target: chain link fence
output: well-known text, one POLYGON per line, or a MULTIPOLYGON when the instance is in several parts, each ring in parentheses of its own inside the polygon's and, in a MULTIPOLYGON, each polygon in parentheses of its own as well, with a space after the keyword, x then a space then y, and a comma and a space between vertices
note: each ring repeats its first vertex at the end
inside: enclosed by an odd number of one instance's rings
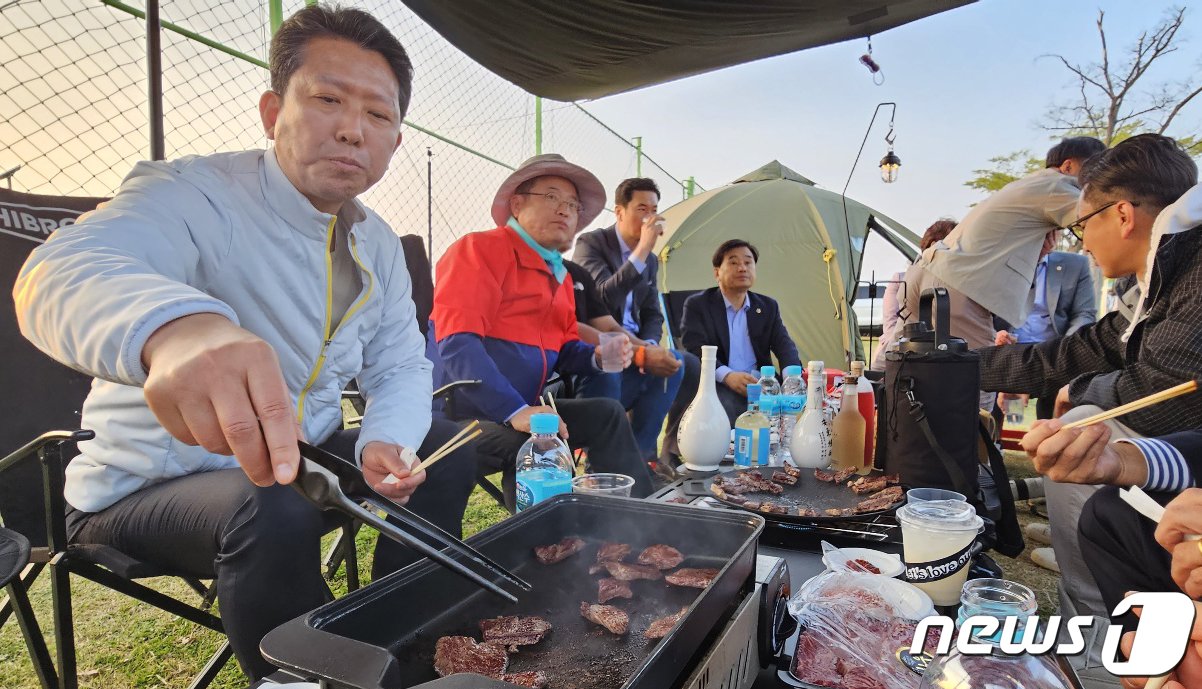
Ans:
MULTIPOLYGON (((0 149, 0 172, 22 166, 10 179, 13 189, 46 194, 104 196, 112 195, 134 163, 149 156, 144 0, 0 0, 0 149)), ((515 165, 536 152, 537 99, 483 68, 447 42, 397 0, 358 0, 342 4, 362 7, 384 22, 404 43, 415 66, 414 95, 402 143, 385 178, 363 197, 399 233, 430 234, 434 257, 464 233, 490 227, 489 209, 494 191, 515 165)), ((163 0, 160 4, 165 147, 167 158, 267 146, 256 111, 258 95, 268 87, 269 14, 265 0, 163 0)), ((543 101, 541 119, 542 152, 557 152, 595 172, 609 190, 638 171, 657 180, 663 193, 662 206, 671 205, 687 196, 687 180, 663 168, 579 104, 543 101)), ((285 0, 284 16, 303 7, 303 0, 285 0)), ((614 217, 606 210, 595 223, 606 224, 614 217)))

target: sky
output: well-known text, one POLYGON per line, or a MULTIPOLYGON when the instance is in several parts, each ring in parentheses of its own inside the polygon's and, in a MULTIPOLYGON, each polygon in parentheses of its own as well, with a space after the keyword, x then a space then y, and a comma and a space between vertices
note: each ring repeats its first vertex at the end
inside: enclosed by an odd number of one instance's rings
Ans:
MULTIPOLYGON (((959 219, 984 195, 963 185, 992 157, 1027 148, 1040 157, 1055 141, 1040 125, 1051 103, 1070 99, 1075 87, 1069 72, 1050 53, 1060 53, 1073 62, 1094 62, 1101 56, 1095 22, 1099 8, 1104 11, 1112 62, 1117 48, 1132 44, 1140 32, 1155 25, 1172 4, 1158 1, 985 0, 901 26, 872 38, 873 57, 883 67, 884 83, 878 87, 858 59, 867 47, 863 38, 764 60, 590 102, 585 106, 617 131, 643 138, 645 148, 676 175, 693 175, 706 189, 723 185, 775 158, 828 189, 842 190, 877 103, 896 101, 895 151, 902 161, 899 180, 890 186, 881 182, 877 165, 887 149, 888 108, 881 109, 847 193, 919 233, 941 216, 959 219)), ((1202 13, 1188 10, 1178 53, 1166 57, 1146 78, 1151 83, 1184 78, 1202 66, 1202 13)), ((877 240, 869 243, 862 276, 903 269, 904 259, 887 245, 877 240)), ((1202 99, 1195 100, 1167 133, 1192 134, 1202 128, 1202 99)))

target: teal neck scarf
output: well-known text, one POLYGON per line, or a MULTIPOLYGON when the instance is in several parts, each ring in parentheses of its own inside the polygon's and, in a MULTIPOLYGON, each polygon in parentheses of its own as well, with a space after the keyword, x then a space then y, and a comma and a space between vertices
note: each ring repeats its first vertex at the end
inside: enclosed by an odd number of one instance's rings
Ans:
POLYGON ((545 248, 536 242, 521 226, 512 215, 507 223, 523 240, 526 244, 545 260, 554 277, 561 284, 567 273, 566 267, 564 266, 562 254, 555 250, 545 248))

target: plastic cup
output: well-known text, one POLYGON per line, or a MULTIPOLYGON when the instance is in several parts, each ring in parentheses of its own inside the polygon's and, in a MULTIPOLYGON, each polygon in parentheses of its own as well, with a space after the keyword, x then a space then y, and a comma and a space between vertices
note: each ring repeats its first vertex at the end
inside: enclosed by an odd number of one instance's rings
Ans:
POLYGON ((623 371, 623 363, 620 346, 613 341, 627 338, 626 333, 608 332, 601 332, 599 335, 599 348, 601 352, 601 366, 603 371, 609 373, 619 373, 623 371))
POLYGON ((966 496, 954 491, 944 489, 930 488, 915 488, 907 491, 907 502, 911 504, 939 500, 950 500, 954 501, 967 502, 966 496))
POLYGON ((1022 399, 1007 398, 1005 402, 1005 423, 1013 425, 1021 424, 1024 418, 1025 412, 1025 406, 1022 399))
POLYGON ((632 488, 634 484, 634 479, 628 475, 613 473, 595 473, 574 477, 571 481, 572 493, 586 493, 614 497, 630 497, 632 488))
POLYGON ((905 579, 928 594, 936 605, 947 606, 959 602, 961 591, 967 578, 972 551, 972 546, 984 522, 969 503, 956 500, 939 500, 902 505, 897 511, 896 517, 901 527, 903 540, 903 556, 907 567, 905 579))

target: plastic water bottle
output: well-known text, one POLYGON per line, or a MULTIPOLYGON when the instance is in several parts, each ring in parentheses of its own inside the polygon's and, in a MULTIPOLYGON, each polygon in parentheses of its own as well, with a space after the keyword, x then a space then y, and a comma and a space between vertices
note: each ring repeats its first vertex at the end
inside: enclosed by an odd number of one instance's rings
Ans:
POLYGON ((516 473, 516 509, 520 511, 557 494, 571 492, 571 482, 574 472, 574 465, 570 449, 558 435, 560 418, 554 414, 535 414, 530 417, 531 437, 522 446, 517 456, 516 473))
POLYGON ((761 388, 759 407, 762 414, 768 418, 770 425, 772 438, 769 450, 768 465, 773 466, 780 466, 783 460, 780 453, 781 437, 779 433, 779 422, 781 415, 781 406, 780 402, 781 388, 776 378, 776 370, 774 366, 762 366, 760 370, 761 376, 758 382, 761 388))
POLYGON ((778 399, 780 406, 778 434, 782 441, 780 447, 780 454, 782 461, 791 460, 790 442, 796 422, 804 409, 806 396, 806 388, 801 366, 795 365, 786 367, 783 372, 785 377, 781 387, 781 394, 778 399))
POLYGON ((772 426, 767 416, 760 411, 761 387, 757 384, 748 384, 747 389, 748 409, 735 420, 734 439, 735 444, 734 461, 737 466, 756 467, 768 465, 772 426))

